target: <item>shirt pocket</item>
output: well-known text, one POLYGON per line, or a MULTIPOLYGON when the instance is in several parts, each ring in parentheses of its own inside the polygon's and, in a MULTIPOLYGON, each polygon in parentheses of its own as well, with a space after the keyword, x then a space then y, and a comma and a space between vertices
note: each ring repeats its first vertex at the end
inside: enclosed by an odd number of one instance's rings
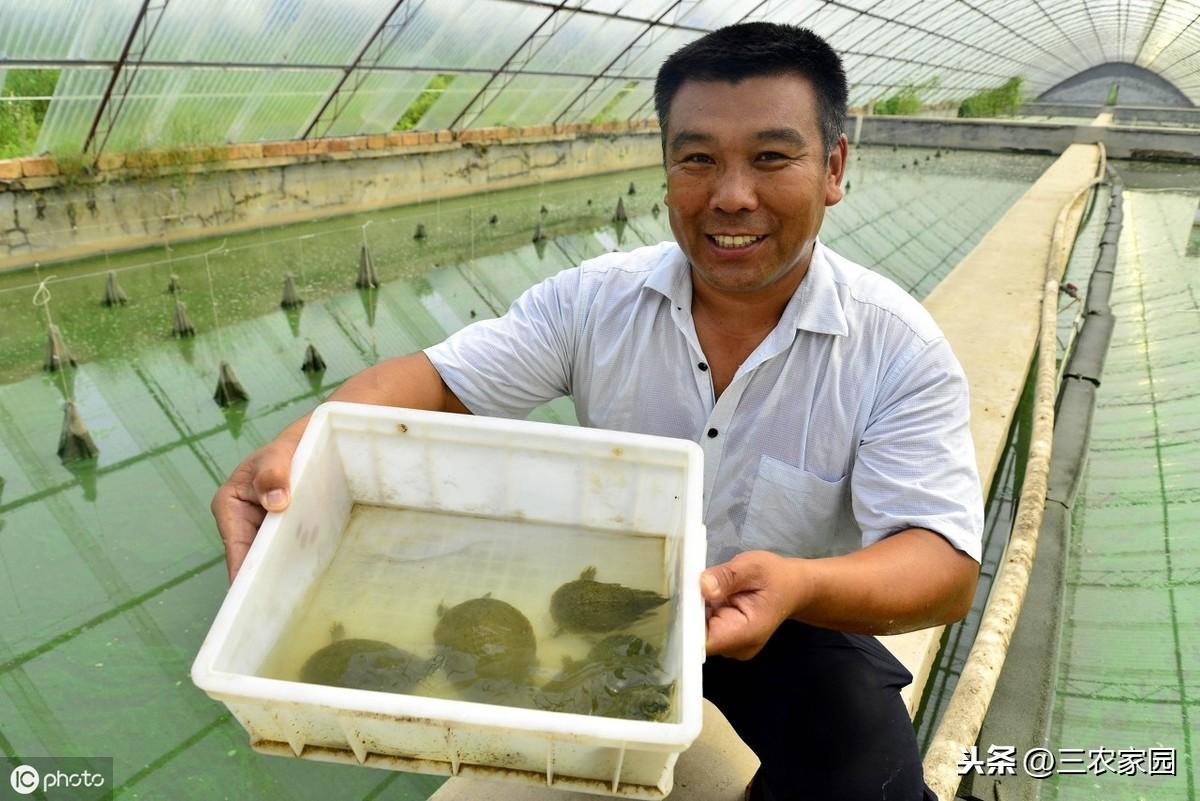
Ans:
POLYGON ((848 497, 847 475, 832 481, 768 456, 762 456, 752 490, 742 536, 742 544, 746 550, 768 550, 784 556, 819 557, 848 553, 861 547, 861 534, 853 523, 848 497))

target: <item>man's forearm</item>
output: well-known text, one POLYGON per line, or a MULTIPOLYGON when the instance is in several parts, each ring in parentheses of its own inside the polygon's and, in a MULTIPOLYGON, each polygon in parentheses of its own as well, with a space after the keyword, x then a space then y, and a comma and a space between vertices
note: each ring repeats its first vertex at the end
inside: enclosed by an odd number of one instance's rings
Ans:
POLYGON ((329 400, 344 401, 438 411, 467 411, 448 389, 426 355, 419 352, 411 355, 393 358, 367 368, 352 376, 330 395, 329 400))
MULTIPOLYGON (((367 368, 345 380, 327 399, 334 401, 343 401, 437 411, 468 412, 466 408, 446 386, 426 355, 420 352, 411 355, 393 358, 367 368)), ((311 415, 305 415, 285 428, 276 438, 295 443, 299 441, 311 415)))
POLYGON ((966 615, 973 599, 979 565, 970 557, 956 549, 940 536, 924 529, 906 529, 864 549, 842 556, 819 559, 796 559, 793 563, 796 597, 793 618, 814 625, 846 632, 872 634, 894 634, 957 621, 966 615))

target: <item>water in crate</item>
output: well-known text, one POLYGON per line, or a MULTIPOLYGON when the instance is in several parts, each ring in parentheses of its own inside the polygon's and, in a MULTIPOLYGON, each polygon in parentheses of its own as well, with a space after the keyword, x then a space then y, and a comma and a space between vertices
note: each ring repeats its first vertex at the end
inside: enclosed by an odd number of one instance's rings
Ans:
POLYGON ((667 566, 666 540, 662 537, 356 504, 331 563, 297 609, 260 671, 266 677, 566 712, 646 720, 675 720, 673 701, 678 665, 667 639, 673 610, 667 566))

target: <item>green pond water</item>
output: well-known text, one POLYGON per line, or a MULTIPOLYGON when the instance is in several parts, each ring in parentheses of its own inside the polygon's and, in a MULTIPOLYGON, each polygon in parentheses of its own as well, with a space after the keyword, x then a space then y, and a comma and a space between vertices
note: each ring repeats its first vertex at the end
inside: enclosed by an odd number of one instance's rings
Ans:
MULTIPOLYGON (((264 756, 253 752, 240 725, 189 681, 190 664, 228 587, 222 550, 208 508, 214 489, 244 456, 312 407, 348 376, 383 358, 414 351, 477 319, 497 316, 529 285, 592 256, 671 238, 666 215, 650 213, 662 197, 662 171, 654 168, 283 227, 96 258, 0 276, 0 749, 10 758, 45 755, 112 757, 119 798, 426 798, 443 779, 264 756), (73 398, 100 451, 95 461, 67 468, 56 455, 65 396, 73 398), (50 293, 49 310, 80 366, 64 372, 44 374, 46 311, 32 302, 43 278, 50 293), (222 360, 230 362, 251 399, 244 407, 223 411, 212 398, 222 360), (178 341, 170 335, 175 298, 164 291, 171 275, 178 275, 197 337, 178 341), (373 293, 353 289, 360 247, 365 239, 384 285, 373 293), (131 303, 114 309, 101 306, 107 270, 115 270, 131 303), (284 274, 291 272, 306 303, 298 314, 279 309, 284 274), (298 369, 308 343, 320 349, 329 369, 312 380, 298 369), (620 197, 631 220, 619 228, 609 221, 620 197), (539 222, 548 239, 530 242, 539 222), (418 222, 426 227, 424 240, 413 239, 418 222)), ((842 254, 881 271, 921 298, 969 251, 1052 160, 1044 157, 861 148, 850 165, 848 197, 827 213, 822 239, 842 254)), ((564 398, 534 412, 535 420, 574 423, 570 401, 564 398)))

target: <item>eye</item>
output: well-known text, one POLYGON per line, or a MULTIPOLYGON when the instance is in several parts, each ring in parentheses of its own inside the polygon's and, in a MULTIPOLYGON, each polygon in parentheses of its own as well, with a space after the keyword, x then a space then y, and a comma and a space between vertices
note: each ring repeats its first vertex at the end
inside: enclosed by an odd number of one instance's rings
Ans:
POLYGON ((702 164, 712 163, 711 157, 703 153, 692 153, 684 156, 679 160, 683 163, 702 164))
POLYGON ((787 160, 789 157, 781 153, 772 151, 769 151, 758 154, 757 160, 762 161, 770 161, 787 160))

